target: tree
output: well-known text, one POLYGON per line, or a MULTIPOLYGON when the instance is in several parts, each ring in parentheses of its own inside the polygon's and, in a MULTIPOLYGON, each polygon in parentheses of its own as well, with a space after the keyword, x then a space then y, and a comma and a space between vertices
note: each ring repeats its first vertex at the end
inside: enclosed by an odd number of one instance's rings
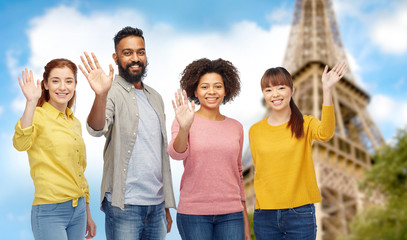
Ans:
POLYGON ((368 197, 371 196, 374 191, 378 191, 385 196, 386 200, 383 206, 374 205, 366 208, 354 218, 350 226, 351 233, 347 236, 343 236, 342 239, 359 240, 365 239, 390 240, 407 239, 407 129, 397 131, 394 143, 382 146, 375 154, 372 158, 373 162, 371 169, 367 170, 365 178, 360 184, 361 188, 365 191, 368 197))

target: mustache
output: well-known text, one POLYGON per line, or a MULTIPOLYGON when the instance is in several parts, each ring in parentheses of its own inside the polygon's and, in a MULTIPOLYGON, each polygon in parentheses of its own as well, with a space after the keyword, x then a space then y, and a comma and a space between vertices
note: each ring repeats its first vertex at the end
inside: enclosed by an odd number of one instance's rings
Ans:
POLYGON ((134 62, 129 63, 126 65, 126 69, 128 69, 133 66, 136 65, 140 66, 142 68, 146 67, 145 66, 143 62, 137 61, 138 62, 132 61, 134 62))

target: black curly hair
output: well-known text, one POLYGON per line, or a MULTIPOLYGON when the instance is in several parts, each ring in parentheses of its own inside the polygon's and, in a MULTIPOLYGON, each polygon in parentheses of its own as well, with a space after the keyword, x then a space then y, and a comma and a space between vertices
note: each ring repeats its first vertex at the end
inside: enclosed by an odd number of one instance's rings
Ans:
POLYGON ((219 74, 222 78, 224 84, 225 90, 225 96, 222 103, 224 104, 234 99, 240 92, 240 82, 239 73, 237 69, 230 61, 224 60, 220 58, 216 60, 210 60, 206 58, 201 58, 190 63, 184 70, 181 75, 180 85, 182 89, 186 91, 189 100, 194 102, 199 105, 200 103, 198 99, 195 95, 195 91, 197 88, 201 77, 208 73, 215 73, 219 74))

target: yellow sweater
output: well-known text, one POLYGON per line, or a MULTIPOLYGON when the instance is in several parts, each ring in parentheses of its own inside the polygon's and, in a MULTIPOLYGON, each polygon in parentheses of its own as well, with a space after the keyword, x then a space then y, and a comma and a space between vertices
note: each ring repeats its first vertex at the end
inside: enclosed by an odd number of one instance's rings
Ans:
POLYGON ((335 128, 334 106, 329 106, 323 106, 322 111, 321 121, 312 116, 304 115, 304 137, 297 139, 291 135, 291 129, 287 127, 288 122, 278 126, 272 126, 268 123, 266 118, 258 122, 251 127, 249 131, 249 135, 250 147, 255 167, 254 185, 256 196, 256 209, 283 209, 296 207, 311 203, 321 202, 321 198, 319 189, 317 183, 312 157, 312 140, 327 141, 333 137, 335 128))

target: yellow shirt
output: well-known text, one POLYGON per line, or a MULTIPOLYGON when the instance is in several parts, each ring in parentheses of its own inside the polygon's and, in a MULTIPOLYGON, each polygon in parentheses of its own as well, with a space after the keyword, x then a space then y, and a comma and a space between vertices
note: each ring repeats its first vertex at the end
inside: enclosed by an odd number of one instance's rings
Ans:
POLYGON ((335 128, 335 118, 333 105, 329 106, 323 106, 322 112, 321 121, 312 116, 304 115, 304 137, 298 139, 291 135, 291 128, 287 128, 287 123, 277 126, 272 126, 268 123, 266 118, 255 124, 249 129, 249 137, 250 147, 255 167, 254 185, 256 197, 255 209, 282 209, 298 207, 306 204, 320 202, 321 198, 316 178, 312 157, 312 140, 327 141, 333 137, 335 128))
POLYGON ((35 111, 32 126, 22 129, 19 120, 16 125, 13 140, 14 147, 19 151, 27 151, 30 167, 30 173, 34 183, 35 189, 33 205, 59 203, 73 200, 73 206, 76 207, 78 198, 82 197, 86 197, 86 202, 89 203, 90 197, 88 184, 85 178, 84 173, 86 166, 86 154, 85 145, 82 136, 81 124, 78 119, 74 117, 72 111, 68 108, 66 109, 67 115, 55 108, 46 101, 42 107, 37 107, 35 111))

